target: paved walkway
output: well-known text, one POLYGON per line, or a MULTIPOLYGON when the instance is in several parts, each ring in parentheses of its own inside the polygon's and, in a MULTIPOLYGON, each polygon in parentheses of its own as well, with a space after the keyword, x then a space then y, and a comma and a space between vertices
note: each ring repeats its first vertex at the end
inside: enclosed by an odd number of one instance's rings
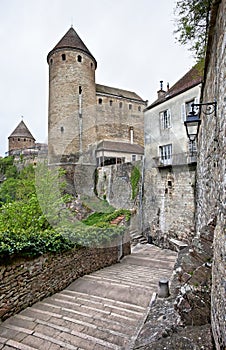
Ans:
POLYGON ((136 247, 131 256, 125 257, 120 263, 85 276, 70 284, 68 288, 29 307, 18 314, 8 319, 0 325, 0 349, 9 350, 15 349, 26 350, 57 350, 61 349, 76 350, 123 350, 132 349, 137 334, 144 321, 153 292, 157 292, 158 282, 161 277, 166 277, 170 278, 177 254, 168 250, 163 250, 148 244, 143 246, 136 247))

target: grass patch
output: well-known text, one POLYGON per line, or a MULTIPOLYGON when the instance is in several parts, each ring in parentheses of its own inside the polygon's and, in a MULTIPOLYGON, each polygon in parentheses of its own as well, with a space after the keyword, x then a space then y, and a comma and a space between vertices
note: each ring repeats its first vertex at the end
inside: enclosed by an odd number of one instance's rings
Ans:
POLYGON ((86 219, 82 221, 85 225, 92 226, 97 226, 102 227, 110 225, 110 222, 115 219, 119 216, 121 215, 125 215, 125 219, 127 222, 130 218, 131 214, 129 210, 121 209, 117 210, 113 211, 115 212, 109 213, 96 212, 92 214, 86 219))
POLYGON ((108 203, 107 200, 102 200, 97 197, 95 197, 81 196, 81 199, 84 205, 91 209, 92 211, 104 213, 111 213, 115 211, 115 208, 108 203))

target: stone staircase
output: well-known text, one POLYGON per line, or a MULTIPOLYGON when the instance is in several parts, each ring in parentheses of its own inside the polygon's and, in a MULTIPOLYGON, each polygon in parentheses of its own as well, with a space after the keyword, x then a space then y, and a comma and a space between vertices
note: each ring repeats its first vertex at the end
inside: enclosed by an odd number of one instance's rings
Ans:
POLYGON ((133 349, 133 345, 146 317, 150 301, 154 292, 157 292, 159 278, 166 277, 170 279, 177 254, 168 250, 163 250, 148 244, 138 246, 131 256, 127 256, 119 263, 78 279, 61 292, 55 294, 37 303, 5 321, 0 326, 0 349, 8 350, 12 349, 29 350, 58 350, 62 349, 75 350, 122 350, 133 349))
POLYGON ((140 233, 139 234, 138 230, 134 230, 130 232, 131 243, 132 247, 138 244, 138 243, 142 244, 146 244, 148 243, 147 238, 140 233))

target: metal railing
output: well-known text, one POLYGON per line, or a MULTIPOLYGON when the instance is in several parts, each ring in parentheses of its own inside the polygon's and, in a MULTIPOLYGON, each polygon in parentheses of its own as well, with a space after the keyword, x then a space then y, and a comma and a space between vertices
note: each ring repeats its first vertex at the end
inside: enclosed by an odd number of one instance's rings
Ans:
POLYGON ((189 153, 191 152, 183 152, 185 153, 173 154, 172 153, 171 157, 163 158, 165 157, 154 157, 153 159, 156 167, 164 167, 176 165, 192 164, 197 162, 197 152, 189 153))

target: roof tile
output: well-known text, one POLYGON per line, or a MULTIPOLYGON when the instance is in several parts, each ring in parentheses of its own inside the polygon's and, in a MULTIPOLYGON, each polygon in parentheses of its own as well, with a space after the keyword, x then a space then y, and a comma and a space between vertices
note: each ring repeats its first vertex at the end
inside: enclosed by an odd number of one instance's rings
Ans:
POLYGON ((115 88, 103 85, 97 84, 96 85, 96 92, 99 93, 107 94, 116 96, 117 97, 122 97, 135 100, 139 100, 141 102, 146 102, 134 92, 129 91, 117 88, 115 88))
POLYGON ((47 57, 47 61, 49 61, 49 58, 52 53, 57 50, 62 49, 76 49, 81 51, 87 54, 94 60, 96 65, 97 65, 96 61, 94 57, 88 49, 84 43, 76 32, 72 26, 63 37, 57 44, 49 53, 47 57))
POLYGON ((97 149, 98 150, 112 151, 119 152, 131 153, 138 154, 144 154, 144 148, 141 146, 140 145, 123 142, 120 142, 103 140, 98 144, 97 149))
POLYGON ((145 109, 148 110, 158 105, 187 90, 199 84, 203 81, 203 67, 201 63, 198 63, 190 70, 179 80, 162 96, 159 98, 148 107, 145 109))
POLYGON ((32 139, 35 140, 33 136, 25 124, 23 120, 22 120, 11 134, 9 137, 27 137, 32 139))

